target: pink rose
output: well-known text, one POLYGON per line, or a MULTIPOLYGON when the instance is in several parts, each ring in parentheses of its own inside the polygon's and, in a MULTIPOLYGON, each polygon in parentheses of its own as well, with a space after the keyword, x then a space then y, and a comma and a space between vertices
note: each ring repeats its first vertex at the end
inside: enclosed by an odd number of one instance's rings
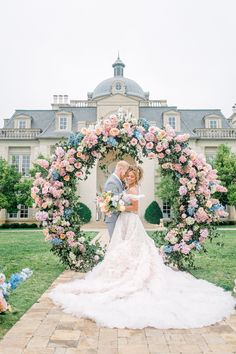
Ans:
POLYGON ((152 149, 153 147, 153 143, 152 142, 148 142, 146 145, 147 150, 148 149, 152 149))
POLYGON ((131 145, 133 146, 137 145, 137 141, 138 142, 136 138, 132 138, 130 142, 131 145))
POLYGON ((119 129, 117 128, 111 128, 110 133, 110 135, 114 137, 119 135, 119 129))

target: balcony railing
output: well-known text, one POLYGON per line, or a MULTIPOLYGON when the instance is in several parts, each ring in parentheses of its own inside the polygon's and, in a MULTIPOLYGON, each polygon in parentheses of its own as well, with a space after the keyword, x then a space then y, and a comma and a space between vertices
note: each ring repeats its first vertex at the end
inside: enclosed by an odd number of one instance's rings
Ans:
POLYGON ((0 129, 0 139, 35 139, 42 131, 42 129, 38 128, 27 128, 23 129, 11 128, 2 128, 4 129, 0 129))
POLYGON ((205 138, 224 139, 236 139, 236 129, 230 128, 218 128, 214 129, 208 128, 195 128, 193 131, 195 132, 198 138, 205 138))
POLYGON ((140 103, 140 107, 166 107, 167 105, 167 101, 165 100, 150 100, 146 101, 141 101, 140 103))

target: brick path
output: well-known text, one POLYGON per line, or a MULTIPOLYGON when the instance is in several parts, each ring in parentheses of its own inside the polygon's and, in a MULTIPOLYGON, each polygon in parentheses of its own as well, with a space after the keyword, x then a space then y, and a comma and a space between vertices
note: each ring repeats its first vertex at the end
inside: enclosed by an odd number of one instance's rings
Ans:
POLYGON ((103 354, 178 354, 182 353, 189 354, 231 354, 236 353, 236 313, 228 319, 218 324, 198 329, 184 330, 165 330, 150 328, 140 330, 118 329, 110 329, 96 326, 96 324, 90 320, 80 319, 64 313, 56 306, 52 302, 47 295, 53 286, 61 282, 69 281, 84 275, 70 271, 65 271, 56 280, 52 285, 40 298, 22 317, 8 332, 0 343, 0 354, 103 354))

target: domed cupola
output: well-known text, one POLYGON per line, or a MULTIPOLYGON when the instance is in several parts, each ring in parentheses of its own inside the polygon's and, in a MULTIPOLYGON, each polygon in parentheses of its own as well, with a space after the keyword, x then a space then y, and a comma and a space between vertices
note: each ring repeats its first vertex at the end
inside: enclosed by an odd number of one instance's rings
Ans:
POLYGON ((114 64, 112 66, 114 69, 114 77, 120 76, 118 77, 123 77, 123 73, 125 65, 120 59, 119 57, 119 53, 118 52, 118 57, 114 64))
POLYGON ((92 100, 114 95, 119 94, 123 95, 130 96, 143 100, 147 100, 147 94, 145 94, 141 87, 133 80, 124 77, 124 71, 125 65, 120 58, 118 53, 118 56, 115 62, 112 66, 114 70, 114 76, 105 80, 98 84, 98 85, 93 92, 88 93, 88 99, 92 100))

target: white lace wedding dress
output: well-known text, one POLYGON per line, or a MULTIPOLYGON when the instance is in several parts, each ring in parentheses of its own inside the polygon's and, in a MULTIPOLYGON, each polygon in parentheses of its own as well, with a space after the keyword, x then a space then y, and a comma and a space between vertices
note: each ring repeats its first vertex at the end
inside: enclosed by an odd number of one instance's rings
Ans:
POLYGON ((112 238, 107 250, 104 260, 91 271, 87 273, 84 279, 78 279, 68 283, 60 284, 50 292, 49 297, 57 304, 64 308, 64 312, 72 314, 78 317, 93 319, 98 325, 113 328, 143 328, 149 326, 159 328, 192 328, 206 326, 217 322, 233 313, 236 300, 230 293, 204 280, 197 279, 188 273, 174 270, 164 264, 161 256, 152 239, 148 236, 138 215, 130 212, 122 212, 118 218, 112 238))

